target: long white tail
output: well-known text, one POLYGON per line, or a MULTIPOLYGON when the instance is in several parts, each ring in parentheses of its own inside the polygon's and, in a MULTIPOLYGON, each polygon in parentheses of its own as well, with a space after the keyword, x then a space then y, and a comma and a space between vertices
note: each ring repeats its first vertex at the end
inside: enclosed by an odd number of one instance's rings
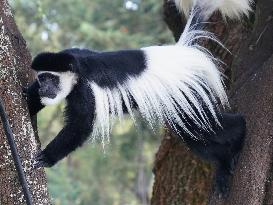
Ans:
MULTIPOLYGON (((136 104, 143 118, 145 118, 151 127, 157 124, 163 124, 166 122, 175 129, 180 128, 193 137, 198 138, 187 125, 188 124, 209 131, 213 130, 212 125, 216 123, 220 124, 217 114, 221 106, 229 108, 229 104, 222 79, 222 75, 218 68, 219 60, 215 59, 207 49, 198 44, 197 40, 201 38, 210 39, 221 44, 212 33, 202 29, 202 22, 204 18, 201 7, 193 7, 188 17, 187 23, 179 41, 174 45, 156 46, 146 47, 141 49, 145 56, 145 62, 146 68, 141 74, 133 76, 128 76, 124 82, 112 88, 101 87, 94 82, 89 82, 90 87, 93 91, 95 97, 96 107, 96 119, 94 124, 93 137, 102 136, 102 142, 109 141, 109 134, 116 116, 121 120, 123 116, 124 105, 129 113, 132 119, 135 119, 132 104, 132 99, 136 104)), ((203 0, 205 3, 209 0, 203 0)), ((178 1, 182 3, 182 0, 178 1)))
POLYGON ((179 11, 183 13, 188 17, 190 12, 193 7, 197 7, 201 10, 204 20, 208 19, 211 15, 215 11, 219 10, 224 17, 228 17, 234 19, 238 19, 243 15, 248 15, 248 14, 251 10, 251 5, 253 1, 254 0, 173 0, 175 3, 179 11))
POLYGON ((217 41, 213 34, 206 31, 200 30, 198 24, 194 23, 199 14, 198 10, 193 10, 189 18, 185 28, 178 43, 174 45, 156 46, 141 48, 145 56, 146 69, 140 75, 130 76, 122 83, 113 88, 102 88, 94 82, 90 82, 90 87, 93 91, 96 103, 96 119, 93 133, 93 137, 102 136, 102 142, 109 141, 109 135, 112 125, 113 120, 116 116, 121 120, 123 117, 124 104, 132 119, 135 119, 132 104, 132 99, 137 105, 139 111, 153 129, 154 125, 167 123, 175 130, 182 128, 187 133, 193 137, 198 138, 187 125, 195 126, 203 130, 212 131, 212 125, 216 123, 220 124, 217 114, 221 106, 228 107, 229 105, 224 86, 221 73, 218 68, 216 59, 205 48, 200 46, 196 40, 200 38, 211 39, 217 41))

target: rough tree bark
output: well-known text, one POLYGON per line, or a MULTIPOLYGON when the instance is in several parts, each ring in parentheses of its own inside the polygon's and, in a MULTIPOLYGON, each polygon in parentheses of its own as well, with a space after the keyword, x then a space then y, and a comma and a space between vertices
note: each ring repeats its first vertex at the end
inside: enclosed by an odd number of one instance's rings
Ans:
MULTIPOLYGON (((50 204, 47 188, 47 183, 44 171, 42 169, 38 170, 33 170, 31 164, 31 160, 38 150, 39 144, 35 136, 27 109, 26 108, 26 103, 22 95, 22 87, 27 85, 27 84, 33 77, 30 70, 31 57, 24 40, 16 26, 9 6, 7 0, 0 0, 0 97, 3 99, 5 108, 8 115, 19 153, 22 160, 24 170, 26 174, 27 180, 33 199, 33 204, 50 204)), ((22 191, 21 185, 19 184, 18 177, 11 154, 10 149, 3 131, 2 125, 0 122, 0 205, 20 205, 25 204, 22 191)))
POLYGON ((234 204, 273 205, 273 184, 272 173, 273 169, 272 165, 273 155, 273 89, 273 24, 273 0, 260 0, 257 3, 253 28, 249 33, 248 37, 241 45, 233 61, 232 68, 234 75, 234 81, 230 97, 233 108, 244 114, 247 122, 247 132, 245 145, 240 157, 232 182, 231 191, 230 196, 226 199, 219 199, 216 195, 212 194, 209 204, 215 204, 219 205, 226 204, 234 204))
POLYGON ((158 152, 156 156, 156 159, 154 167, 155 181, 153 188, 153 193, 151 201, 151 205, 201 205, 206 204, 207 198, 208 193, 210 189, 210 182, 212 178, 211 170, 210 166, 193 155, 191 153, 181 142, 181 140, 167 132, 162 141, 158 152))
MULTIPOLYGON (((245 144, 237 165, 234 175, 231 180, 231 191, 229 196, 225 200, 214 193, 209 193, 207 184, 211 184, 210 171, 207 175, 202 176, 205 168, 203 164, 190 164, 191 168, 189 168, 188 162, 195 159, 187 152, 185 153, 183 146, 173 138, 166 135, 157 154, 155 165, 155 180, 152 204, 156 205, 183 204, 213 204, 222 205, 227 204, 250 205, 273 205, 273 199, 273 125, 273 46, 273 0, 259 0, 250 19, 245 19, 240 22, 224 22, 219 15, 215 14, 210 21, 213 22, 208 29, 217 34, 222 41, 232 53, 231 56, 224 50, 212 44, 206 42, 207 46, 221 59, 227 63, 226 72, 231 79, 229 96, 233 111, 241 113, 245 115, 247 123, 247 132, 245 144), (206 188, 197 186, 206 184, 206 188), (195 175, 189 170, 196 170, 195 175), (189 198, 187 194, 191 193, 189 198)), ((166 21, 173 33, 176 39, 179 36, 183 29, 181 16, 174 12, 174 5, 170 5, 172 1, 164 0, 164 12, 166 17, 166 21)))

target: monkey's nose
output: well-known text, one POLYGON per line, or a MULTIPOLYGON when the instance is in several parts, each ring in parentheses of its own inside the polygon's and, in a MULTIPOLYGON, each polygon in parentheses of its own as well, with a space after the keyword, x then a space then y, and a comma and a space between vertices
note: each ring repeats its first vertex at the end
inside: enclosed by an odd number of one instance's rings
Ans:
POLYGON ((46 95, 46 93, 44 89, 39 89, 38 92, 41 97, 44 97, 42 96, 46 95))
POLYGON ((56 94, 47 89, 39 89, 38 94, 39 92, 40 97, 47 97, 52 99, 56 97, 56 94))

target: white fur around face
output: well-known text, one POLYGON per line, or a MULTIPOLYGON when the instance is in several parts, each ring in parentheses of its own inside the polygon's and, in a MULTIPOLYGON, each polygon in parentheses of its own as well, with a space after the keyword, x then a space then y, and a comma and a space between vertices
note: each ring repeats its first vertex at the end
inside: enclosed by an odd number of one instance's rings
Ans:
POLYGON ((198 5, 205 18, 208 19, 214 11, 219 10, 225 18, 226 17, 233 18, 233 19, 237 18, 238 19, 243 15, 248 15, 248 14, 251 10, 251 5, 253 1, 254 0, 174 0, 177 7, 177 8, 187 16, 188 16, 194 5, 198 5))
POLYGON ((44 105, 52 105, 56 104, 60 102, 67 97, 72 90, 77 81, 78 78, 76 74, 69 71, 67 72, 51 72, 41 71, 43 72, 38 72, 37 75, 39 75, 43 73, 49 73, 59 77, 60 81, 60 86, 59 84, 60 90, 59 92, 58 92, 56 97, 52 99, 51 98, 43 97, 41 99, 41 103, 44 105))

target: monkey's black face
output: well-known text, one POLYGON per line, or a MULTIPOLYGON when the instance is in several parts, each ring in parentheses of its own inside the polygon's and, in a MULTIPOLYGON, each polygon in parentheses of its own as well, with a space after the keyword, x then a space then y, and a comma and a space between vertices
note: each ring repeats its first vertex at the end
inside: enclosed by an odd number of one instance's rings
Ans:
POLYGON ((56 98, 57 95, 60 90, 60 80, 59 76, 49 73, 40 73, 42 74, 38 74, 38 81, 40 85, 39 92, 40 97, 43 98, 48 98, 52 99, 56 98))
POLYGON ((76 74, 69 71, 65 72, 60 72, 42 71, 38 71, 38 74, 37 79, 39 83, 40 87, 38 92, 40 96, 41 102, 44 105, 51 105, 59 103, 59 102, 67 97, 73 88, 76 83, 78 78, 76 74))

